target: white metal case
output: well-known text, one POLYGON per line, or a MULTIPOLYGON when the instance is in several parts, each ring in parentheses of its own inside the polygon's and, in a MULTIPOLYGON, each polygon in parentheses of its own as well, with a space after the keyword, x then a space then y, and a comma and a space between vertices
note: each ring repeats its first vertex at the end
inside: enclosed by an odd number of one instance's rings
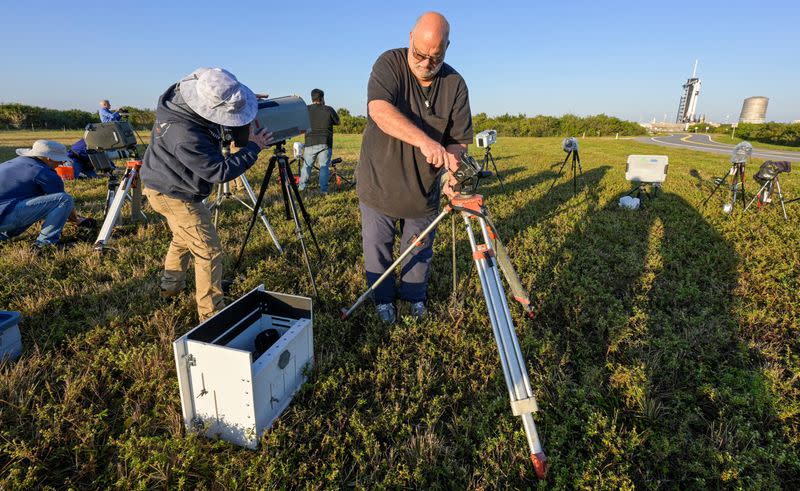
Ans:
POLYGON ((173 343, 184 421, 187 429, 200 431, 210 438, 219 438, 255 450, 262 434, 286 408, 299 388, 306 380, 305 372, 313 363, 312 300, 308 298, 266 291, 262 284, 178 339, 173 343), (269 349, 256 358, 254 340, 259 333, 270 328, 276 329, 281 336, 269 349))

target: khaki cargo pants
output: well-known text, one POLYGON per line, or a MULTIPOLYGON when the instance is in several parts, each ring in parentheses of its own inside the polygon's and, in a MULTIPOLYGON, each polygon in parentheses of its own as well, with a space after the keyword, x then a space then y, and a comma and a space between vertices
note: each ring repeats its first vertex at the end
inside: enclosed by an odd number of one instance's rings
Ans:
POLYGON ((186 285, 186 273, 189 266, 190 258, 194 259, 196 291, 196 300, 200 321, 204 320, 221 310, 224 306, 222 287, 222 259, 223 255, 220 241, 209 211, 205 204, 201 202, 196 203, 179 200, 150 189, 145 188, 144 192, 151 206, 155 211, 164 216, 173 235, 165 260, 165 267, 160 284, 162 291, 175 292, 184 289, 186 285))

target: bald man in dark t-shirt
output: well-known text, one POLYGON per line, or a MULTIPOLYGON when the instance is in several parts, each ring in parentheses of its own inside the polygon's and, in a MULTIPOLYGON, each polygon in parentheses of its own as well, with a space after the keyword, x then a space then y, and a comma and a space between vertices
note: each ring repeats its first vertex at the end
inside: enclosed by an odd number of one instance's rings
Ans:
MULTIPOLYGON (((417 242, 417 237, 436 217, 439 207, 441 173, 447 170, 456 170, 459 155, 465 151, 473 135, 467 86, 462 77, 443 60, 449 43, 449 25, 444 17, 437 13, 429 12, 420 17, 410 34, 409 47, 387 51, 380 56, 373 67, 368 86, 368 121, 364 132, 357 178, 357 190, 360 202, 364 256, 367 281, 371 285, 383 274, 391 263, 395 232, 398 222, 401 230, 401 249, 417 242)), ((426 314, 427 286, 435 231, 428 235, 402 265, 399 298, 410 303, 412 316, 421 317, 426 314)), ((389 277, 373 291, 378 314, 384 322, 391 323, 396 320, 394 276, 389 277)), ((444 192, 452 196, 451 180, 444 185, 444 192)))

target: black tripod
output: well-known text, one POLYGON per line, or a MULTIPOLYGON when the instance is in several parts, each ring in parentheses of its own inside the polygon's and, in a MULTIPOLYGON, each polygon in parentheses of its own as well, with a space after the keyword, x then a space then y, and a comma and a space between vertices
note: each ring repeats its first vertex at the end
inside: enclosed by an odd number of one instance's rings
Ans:
POLYGON ((290 167, 290 162, 284 150, 285 140, 275 143, 274 153, 270 160, 260 188, 245 238, 242 244, 239 255, 233 269, 234 273, 239 267, 248 241, 253 228, 259 217, 259 211, 273 171, 277 166, 281 185, 281 189, 286 218, 294 221, 296 234, 300 242, 304 259, 309 275, 314 295, 318 294, 317 289, 306 246, 304 233, 300 221, 300 214, 303 219, 317 251, 319 258, 323 260, 323 255, 312 228, 310 217, 306 210, 290 167))
POLYGON ((715 179, 716 185, 707 198, 703 201, 702 205, 704 207, 722 185, 727 183, 728 177, 732 175, 733 177, 730 187, 732 194, 732 199, 730 203, 731 212, 736 202, 740 187, 741 189, 741 201, 743 209, 745 208, 745 162, 734 162, 731 169, 724 177, 715 179))
POLYGON ((505 192, 504 184, 500 176, 500 174, 496 165, 493 157, 491 153, 491 147, 490 145, 485 148, 485 152, 484 154, 482 167, 487 169, 490 162, 494 169, 495 175, 500 183, 502 192, 505 192))
POLYGON ((567 162, 572 157, 571 167, 572 171, 573 191, 574 195, 577 195, 577 178, 582 176, 582 169, 580 161, 580 157, 577 149, 567 151, 567 154, 559 169, 558 174, 553 180, 549 189, 544 195, 547 196, 562 176, 562 173, 567 162))

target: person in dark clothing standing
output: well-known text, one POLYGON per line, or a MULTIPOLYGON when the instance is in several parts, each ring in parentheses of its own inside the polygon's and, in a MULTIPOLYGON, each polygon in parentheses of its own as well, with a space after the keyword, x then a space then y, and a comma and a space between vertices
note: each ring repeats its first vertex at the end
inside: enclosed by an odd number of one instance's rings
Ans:
POLYGON ((332 107, 325 105, 324 92, 319 89, 313 89, 311 93, 312 103, 308 107, 311 130, 305 135, 305 147, 303 157, 304 163, 302 167, 299 185, 300 190, 305 189, 310 178, 314 163, 318 164, 320 172, 319 179, 320 191, 324 194, 328 192, 329 168, 332 153, 333 131, 333 126, 340 124, 339 116, 332 107))
POLYGON ((194 259, 197 309, 201 321, 212 316, 224 307, 222 287, 222 253, 221 244, 208 209, 202 200, 211 194, 213 185, 235 179, 256 163, 260 151, 266 147, 271 135, 265 128, 252 135, 248 144, 225 158, 222 152, 223 131, 227 128, 248 126, 258 111, 256 95, 232 74, 220 68, 201 68, 169 87, 159 100, 150 144, 143 159, 141 178, 145 186, 144 193, 153 209, 164 216, 173 235, 165 260, 165 268, 161 280, 161 297, 168 298, 179 293, 186 287, 186 274, 190 260, 194 259))
MULTIPOLYGON (((368 121, 364 132, 357 175, 357 191, 360 203, 363 248, 367 282, 372 285, 391 265, 396 229, 399 222, 402 249, 416 242, 416 250, 402 263, 399 298, 410 303, 412 316, 421 317, 426 314, 427 287, 435 233, 431 233, 420 243, 416 238, 438 215, 442 171, 457 169, 458 159, 472 139, 473 133, 467 86, 460 74, 443 61, 449 44, 449 23, 440 13, 428 12, 419 17, 410 35, 408 48, 392 49, 382 54, 374 64, 368 84, 368 121)), ((396 320, 395 285, 391 276, 374 291, 377 313, 384 322, 391 323, 396 320)), ((455 182, 451 176, 441 189, 449 196, 455 195, 452 186, 455 182)))

